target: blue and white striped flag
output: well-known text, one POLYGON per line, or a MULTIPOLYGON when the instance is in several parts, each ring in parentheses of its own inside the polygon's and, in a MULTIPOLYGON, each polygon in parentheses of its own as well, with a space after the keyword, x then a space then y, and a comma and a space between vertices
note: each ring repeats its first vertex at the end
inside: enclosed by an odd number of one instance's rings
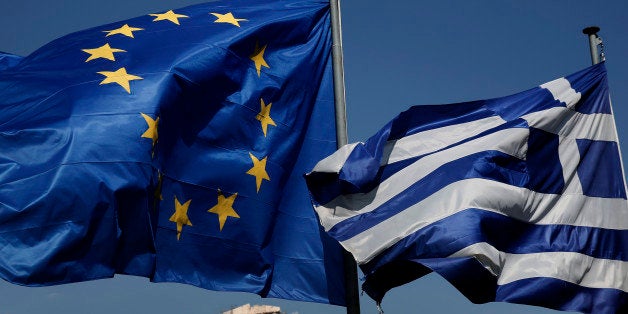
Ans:
POLYGON ((498 301, 536 305, 563 310, 603 313, 628 313, 628 204, 616 131, 610 105, 604 63, 517 94, 501 98, 438 106, 415 106, 402 113, 366 142, 348 145, 322 161, 306 177, 322 227, 353 254, 366 276, 363 289, 379 303, 390 288, 413 280, 431 271, 442 275, 475 303, 498 301))

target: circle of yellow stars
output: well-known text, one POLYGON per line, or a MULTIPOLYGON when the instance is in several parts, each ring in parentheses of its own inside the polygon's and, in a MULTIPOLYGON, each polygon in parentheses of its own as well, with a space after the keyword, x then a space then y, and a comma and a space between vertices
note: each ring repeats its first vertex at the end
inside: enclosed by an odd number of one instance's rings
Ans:
MULTIPOLYGON (((221 232, 228 221, 229 217, 236 219, 240 218, 239 214, 235 211, 234 206, 238 193, 226 196, 221 190, 217 190, 217 203, 206 212, 218 215, 218 227, 221 232)), ((98 85, 116 84, 124 89, 128 94, 132 94, 132 81, 144 80, 140 75, 132 74, 127 71, 126 67, 120 67, 115 70, 106 70, 95 72, 104 77, 98 85)), ((175 194, 174 199, 174 212, 168 220, 176 224, 176 230, 177 240, 180 240, 184 226, 192 227, 193 225, 187 213, 193 200, 180 201, 175 194)), ((88 55, 85 62, 90 62, 100 59, 116 62, 116 56, 128 52, 118 47, 112 47, 108 42, 99 47, 80 49, 88 55)), ((254 177, 257 194, 259 193, 263 182, 272 180, 266 170, 267 156, 259 158, 249 151, 252 167, 245 173, 254 177)), ((148 114, 141 112, 140 115, 146 123, 147 128, 140 137, 152 140, 152 152, 154 158, 154 150, 159 138, 158 128, 160 117, 156 114, 148 114)), ((254 118, 260 122, 260 128, 265 139, 268 135, 269 126, 277 126, 275 122, 270 116, 272 103, 266 104, 264 100, 260 98, 260 111, 254 118)), ((270 67, 265 58, 267 46, 256 43, 253 53, 249 57, 253 64, 257 77, 261 77, 262 69, 270 67)), ((163 13, 149 14, 155 23, 167 22, 180 26, 182 21, 190 17, 170 10, 163 13)), ((133 40, 137 33, 146 29, 137 27, 125 24, 118 28, 104 31, 105 38, 113 36, 124 36, 133 40)), ((239 28, 242 22, 247 22, 247 19, 235 17, 232 12, 222 13, 210 12, 211 16, 215 17, 214 23, 229 24, 239 28)), ((161 190, 163 174, 158 171, 158 180, 156 189, 154 194, 156 203, 163 200, 161 190)))

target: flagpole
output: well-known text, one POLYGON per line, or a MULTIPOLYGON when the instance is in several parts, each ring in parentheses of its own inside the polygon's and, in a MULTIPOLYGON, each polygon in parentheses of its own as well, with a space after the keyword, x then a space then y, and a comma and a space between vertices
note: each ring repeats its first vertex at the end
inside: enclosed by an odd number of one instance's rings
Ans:
MULTIPOLYGON (((582 30, 583 34, 587 35, 589 40, 590 51, 592 63, 593 66, 601 61, 605 61, 605 57, 602 49, 601 58, 598 49, 598 45, 603 45, 603 41, 597 34, 600 30, 600 28, 596 26, 590 26, 582 30)), ((619 153, 621 169, 623 178, 625 179, 626 174, 624 166, 622 153, 620 148, 618 146, 618 153, 619 153)), ((612 106, 612 102, 609 94, 609 103, 611 114, 614 120, 614 114, 612 106)), ((616 138, 619 144, 619 140, 618 133, 616 123, 613 123, 616 138)), ((628 196, 628 187, 624 185, 626 189, 626 193, 628 196)))
POLYGON ((339 0, 330 0, 331 12, 332 44, 332 57, 333 67, 334 89, 336 120, 336 128, 337 148, 346 145, 348 142, 346 116, 346 108, 345 89, 344 74, 343 55, 341 27, 340 5, 339 0))
POLYGON ((600 30, 600 28, 596 26, 590 26, 582 30, 583 34, 588 35, 589 43, 592 65, 594 65, 600 62, 598 50, 598 45, 602 43, 601 38, 597 34, 600 30))
MULTIPOLYGON (((346 112, 346 104, 344 74, 343 56, 341 26, 340 4, 340 0, 330 0, 330 5, 332 36, 332 57, 334 90, 336 130, 337 148, 346 145, 348 142, 346 112)), ((347 314, 360 314, 360 308, 358 290, 357 265, 352 255, 348 252, 344 250, 343 259, 343 264, 345 276, 344 280, 345 284, 345 297, 347 305, 347 314)))

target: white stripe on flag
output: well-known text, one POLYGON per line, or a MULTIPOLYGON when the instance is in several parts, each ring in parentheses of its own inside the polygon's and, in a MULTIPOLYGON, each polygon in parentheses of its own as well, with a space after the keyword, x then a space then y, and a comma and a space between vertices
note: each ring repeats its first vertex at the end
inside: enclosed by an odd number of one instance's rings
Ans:
POLYGON ((324 172, 339 173, 340 170, 353 150, 355 146, 362 143, 354 143, 345 145, 340 148, 333 154, 322 160, 316 164, 312 172, 324 172))
POLYGON ((564 78, 560 78, 540 85, 541 88, 544 88, 550 91, 554 98, 554 99, 565 103, 567 107, 573 109, 581 97, 580 93, 575 91, 571 86, 570 82, 564 78))
POLYGON ((524 279, 541 277, 558 279, 576 284, 584 287, 595 288, 612 288, 628 292, 628 281, 625 280, 628 273, 628 262, 616 260, 594 258, 580 253, 570 252, 550 252, 523 254, 510 254, 499 251, 487 243, 478 243, 460 250, 449 257, 466 257, 473 256, 486 268, 498 277, 498 284, 503 285, 524 279))
POLYGON ((612 115, 608 114, 584 114, 562 107, 555 107, 550 109, 531 113, 521 117, 528 122, 529 126, 543 130, 547 132, 574 139, 584 139, 604 141, 612 141, 617 142, 617 138, 614 129, 614 119, 612 115))
POLYGON ((496 116, 486 118, 464 123, 439 128, 425 131, 410 135, 395 141, 391 141, 387 143, 384 149, 381 165, 390 164, 399 161, 434 152, 461 141, 478 135, 485 131, 506 123, 501 117, 496 116))
POLYGON ((577 170, 579 164, 581 159, 579 149, 575 139, 560 137, 559 140, 558 151, 558 155, 562 168, 563 177, 565 185, 562 194, 583 194, 582 185, 577 170))
POLYGON ((628 230, 628 202, 624 199, 601 198, 576 195, 545 194, 487 179, 469 179, 455 182, 382 222, 347 240, 340 243, 353 254, 359 263, 365 263, 403 238, 437 221, 470 208, 475 208, 505 215, 521 221, 543 225, 567 225, 628 230))
MULTIPOLYGON (((522 128, 512 128, 498 131, 476 139, 424 157, 394 174, 386 180, 380 183, 379 187, 367 193, 343 195, 337 197, 327 204, 314 207, 319 214, 322 225, 327 231, 339 222, 347 218, 371 211, 389 200, 438 168, 450 162, 475 153, 491 150, 499 151, 524 160, 527 149, 527 141, 529 133, 528 129, 522 128)), ((317 167, 322 171, 330 172, 326 168, 317 167)), ((336 169, 335 164, 328 169, 336 169)))

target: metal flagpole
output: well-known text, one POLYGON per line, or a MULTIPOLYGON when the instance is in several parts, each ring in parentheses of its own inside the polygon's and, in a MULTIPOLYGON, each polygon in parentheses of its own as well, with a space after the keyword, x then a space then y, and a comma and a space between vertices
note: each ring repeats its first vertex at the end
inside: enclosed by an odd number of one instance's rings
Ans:
MULTIPOLYGON (((333 74, 334 88, 335 110, 336 128, 337 148, 346 145, 348 141, 346 115, 346 105, 344 75, 343 57, 341 27, 340 6, 339 0, 330 0, 330 5, 332 36, 332 54, 333 74)), ((347 314, 359 314, 360 310, 358 289, 357 266, 353 256, 348 252, 344 250, 343 263, 345 278, 345 297, 347 304, 347 314)))
MULTIPOLYGON (((600 30, 600 28, 596 26, 591 26, 581 30, 584 34, 588 35, 591 57, 592 62, 593 66, 601 61, 605 61, 605 57, 603 49, 603 41, 597 34, 600 30), (598 51, 598 46, 602 44, 602 51, 600 54, 598 51)), ((623 157, 620 148, 618 147, 621 168, 623 177, 625 178, 626 173, 624 169, 623 157)), ((616 138, 619 143, 618 131, 617 130, 616 123, 613 123, 616 138)), ((612 106, 612 102, 609 95, 609 102, 611 113, 614 119, 614 114, 612 106)), ((628 195, 628 187, 625 186, 627 195, 628 195)))
POLYGON ((600 56, 598 52, 598 45, 602 44, 602 40, 597 34, 600 30, 600 28, 596 26, 592 26, 585 28, 581 31, 588 36, 589 40, 590 51, 592 63, 594 65, 600 62, 600 56))
POLYGON ((346 109, 345 90, 344 75, 343 54, 342 43, 341 26, 340 5, 339 0, 330 0, 331 12, 332 42, 332 57, 333 67, 334 89, 335 101, 336 123, 337 133, 336 131, 337 144, 337 148, 346 145, 348 142, 346 118, 346 109))

